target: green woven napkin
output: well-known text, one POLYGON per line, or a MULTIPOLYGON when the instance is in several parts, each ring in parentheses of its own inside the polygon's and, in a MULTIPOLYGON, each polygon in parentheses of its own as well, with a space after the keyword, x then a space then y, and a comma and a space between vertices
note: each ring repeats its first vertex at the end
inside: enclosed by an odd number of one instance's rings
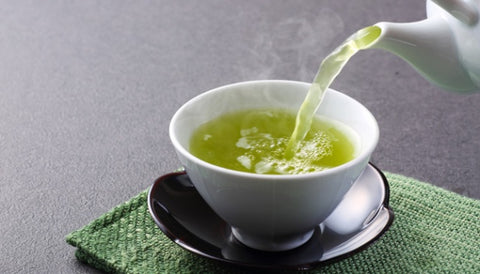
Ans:
MULTIPOLYGON (((369 273, 480 273, 480 201, 467 198, 414 179, 386 172, 390 185, 390 204, 395 214, 395 220, 389 231, 369 248, 342 261, 313 269, 311 272, 346 273, 360 272, 369 273)), ((66 237, 68 243, 77 247, 76 255, 78 259, 94 267, 108 272, 125 273, 224 273, 241 272, 242 269, 212 261, 190 253, 169 240, 157 227, 149 215, 147 204, 147 190, 125 203, 118 206, 79 230, 73 232, 66 237)))

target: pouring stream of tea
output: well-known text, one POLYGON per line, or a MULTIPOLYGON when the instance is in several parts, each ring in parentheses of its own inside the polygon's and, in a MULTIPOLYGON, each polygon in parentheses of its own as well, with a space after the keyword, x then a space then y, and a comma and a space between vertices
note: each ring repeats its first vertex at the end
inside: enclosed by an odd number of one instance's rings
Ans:
POLYGON ((303 140, 310 129, 313 118, 324 97, 325 92, 338 74, 353 55, 360 50, 367 49, 381 35, 381 29, 376 26, 370 26, 360 30, 355 33, 338 47, 323 60, 315 77, 309 89, 306 97, 297 114, 295 128, 291 136, 285 151, 285 156, 288 160, 293 157, 297 149, 298 143, 303 140))

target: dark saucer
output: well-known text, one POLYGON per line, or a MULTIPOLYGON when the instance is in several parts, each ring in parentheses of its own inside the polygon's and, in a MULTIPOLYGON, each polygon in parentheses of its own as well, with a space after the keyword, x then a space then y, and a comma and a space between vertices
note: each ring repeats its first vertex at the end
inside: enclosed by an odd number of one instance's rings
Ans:
POLYGON ((186 172, 179 172, 167 174, 157 179, 151 188, 148 195, 148 202, 149 210, 154 220, 161 230, 173 241, 182 247, 196 254, 215 260, 243 267, 304 270, 348 257, 364 249, 381 236, 390 226, 393 220, 393 211, 388 207, 389 193, 389 187, 386 178, 380 170, 370 163, 363 173, 348 192, 343 200, 331 215, 321 224, 316 229, 311 239, 301 246, 292 250, 281 252, 267 252, 255 250, 245 246, 236 240, 232 235, 230 226, 215 213, 200 196, 192 184, 186 172))

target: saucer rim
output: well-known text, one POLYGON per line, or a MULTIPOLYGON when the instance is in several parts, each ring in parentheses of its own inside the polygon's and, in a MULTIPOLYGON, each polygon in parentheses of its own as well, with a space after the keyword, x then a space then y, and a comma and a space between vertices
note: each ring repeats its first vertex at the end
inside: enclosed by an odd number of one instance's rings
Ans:
MULTIPOLYGON (((384 190, 384 197, 382 202, 378 208, 379 212, 383 209, 387 210, 388 220, 382 229, 371 239, 358 247, 339 255, 323 260, 319 259, 311 262, 288 265, 270 265, 254 264, 240 261, 230 260, 224 257, 213 255, 202 250, 183 241, 166 225, 161 221, 153 207, 154 202, 152 196, 157 185, 166 180, 166 178, 175 177, 189 174, 184 170, 180 170, 164 174, 156 179, 148 191, 147 200, 148 210, 155 223, 162 232, 165 235, 173 242, 189 252, 193 253, 212 260, 216 262, 224 263, 245 268, 255 269, 284 270, 307 270, 331 264, 345 259, 363 251, 372 245, 388 231, 394 220, 395 216, 393 211, 389 204, 390 200, 390 187, 387 179, 384 173, 375 165, 369 162, 368 166, 372 167, 376 173, 380 176, 384 190)), ((207 245, 213 246, 211 243, 195 235, 177 221, 170 213, 168 209, 161 205, 163 209, 176 223, 176 225, 180 227, 196 239, 207 245)), ((226 226, 229 227, 231 226, 224 221, 226 226)))

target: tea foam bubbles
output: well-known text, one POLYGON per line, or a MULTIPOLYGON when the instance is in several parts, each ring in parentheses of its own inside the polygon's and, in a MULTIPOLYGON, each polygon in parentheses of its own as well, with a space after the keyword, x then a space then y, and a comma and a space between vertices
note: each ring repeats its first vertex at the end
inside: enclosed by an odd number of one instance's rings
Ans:
POLYGON ((257 174, 301 174, 315 172, 323 170, 329 167, 319 166, 316 162, 325 157, 331 156, 333 152, 332 144, 329 136, 323 132, 316 132, 313 138, 309 140, 302 140, 298 150, 294 157, 286 159, 283 152, 288 142, 288 138, 274 138, 270 135, 266 134, 262 134, 248 137, 248 135, 241 137, 237 143, 237 146, 245 149, 245 153, 236 158, 244 167, 257 174), (269 148, 271 153, 265 154, 265 148, 269 148))

